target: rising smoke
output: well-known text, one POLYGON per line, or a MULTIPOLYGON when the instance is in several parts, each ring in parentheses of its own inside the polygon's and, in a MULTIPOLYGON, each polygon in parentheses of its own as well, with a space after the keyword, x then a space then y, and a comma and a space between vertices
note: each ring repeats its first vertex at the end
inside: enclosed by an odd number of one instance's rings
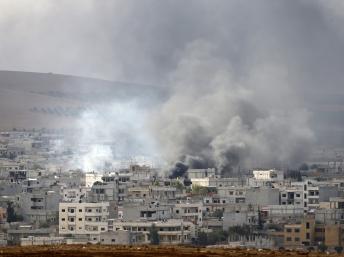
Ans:
POLYGON ((185 170, 181 162, 189 168, 203 168, 216 167, 223 176, 230 176, 237 172, 239 168, 268 167, 280 168, 298 164, 306 158, 311 143, 313 138, 313 134, 308 124, 308 112, 297 102, 293 92, 288 82, 288 77, 283 68, 273 63, 260 63, 253 67, 244 77, 236 78, 229 61, 216 54, 216 46, 203 41, 195 41, 186 48, 176 70, 171 76, 169 86, 173 88, 173 93, 170 99, 164 103, 162 109, 154 113, 154 129, 169 162, 179 161, 173 171, 179 177, 185 170))
POLYGON ((133 160, 133 158, 139 156, 143 157, 148 156, 154 158, 156 152, 154 142, 150 139, 150 135, 146 132, 144 120, 147 120, 146 111, 142 110, 137 102, 132 101, 128 102, 120 102, 108 104, 97 105, 83 112, 81 117, 76 121, 76 128, 78 132, 75 139, 79 152, 75 152, 74 157, 70 165, 73 168, 79 168, 85 171, 103 171, 121 167, 121 162, 133 160))
MULTIPOLYGON (((82 119, 80 123, 85 131, 80 138, 81 144, 91 134, 104 129, 110 132, 93 138, 95 143, 100 142, 102 149, 109 153, 106 142, 122 140, 124 135, 129 137, 128 146, 145 145, 157 141, 153 152, 158 152, 170 164, 177 162, 192 168, 216 167, 220 173, 228 176, 242 169, 254 167, 286 167, 304 160, 314 139, 343 143, 342 89, 344 58, 343 4, 341 0, 251 1, 225 0, 212 1, 204 0, 87 1, 51 1, 37 0, 27 1, 23 4, 9 0, 3 0, 0 5, 5 14, 0 16, 0 32, 6 35, 0 44, 3 55, 0 65, 3 69, 49 71, 110 79, 153 84, 166 90, 168 96, 157 102, 153 108, 138 107, 146 114, 144 119, 129 119, 126 128, 140 124, 140 129, 118 132, 119 123, 113 121, 112 108, 103 108, 101 113, 110 113, 108 118, 86 112, 84 117, 92 117, 92 122, 82 119), (24 42, 15 35, 25 35, 24 47, 17 42, 24 42), (144 140, 140 139, 141 132, 145 134, 144 140), (34 8, 27 8, 34 2, 34 8)), ((130 93, 121 102, 130 102, 130 93)), ((137 149, 123 145, 123 149, 137 149)), ((146 103, 151 97, 146 96, 146 103)))

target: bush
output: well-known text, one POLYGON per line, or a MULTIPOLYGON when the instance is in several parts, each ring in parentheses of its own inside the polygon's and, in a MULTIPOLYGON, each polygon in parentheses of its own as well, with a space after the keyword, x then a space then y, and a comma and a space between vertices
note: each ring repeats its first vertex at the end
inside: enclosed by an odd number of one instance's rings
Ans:
POLYGON ((343 247, 341 246, 337 246, 334 248, 337 253, 342 253, 343 249, 343 247))
POLYGON ((206 246, 208 243, 208 237, 206 233, 204 232, 200 232, 199 234, 198 232, 198 237, 196 241, 196 244, 202 246, 206 246))
POLYGON ((227 241, 228 237, 228 233, 229 232, 220 230, 221 231, 214 231, 210 233, 208 233, 202 232, 198 233, 198 237, 196 241, 196 244, 201 246, 212 245, 220 243, 227 241))
POLYGON ((152 225, 150 229, 150 243, 153 245, 159 245, 160 241, 159 238, 158 230, 155 225, 156 224, 152 224, 152 225))
POLYGON ((324 243, 322 243, 318 246, 318 250, 321 252, 325 252, 328 248, 324 243))

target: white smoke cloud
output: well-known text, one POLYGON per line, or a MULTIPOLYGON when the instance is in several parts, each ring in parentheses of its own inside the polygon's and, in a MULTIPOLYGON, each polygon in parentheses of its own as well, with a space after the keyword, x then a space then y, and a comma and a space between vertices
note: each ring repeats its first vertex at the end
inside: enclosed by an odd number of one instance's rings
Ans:
POLYGON ((113 168, 118 168, 121 160, 129 160, 139 156, 155 157, 156 147, 152 138, 145 128, 146 112, 139 107, 135 102, 120 102, 109 104, 92 106, 81 115, 77 122, 77 129, 79 132, 75 137, 75 143, 78 151, 71 165, 75 168, 79 168, 85 171, 102 171, 113 168))

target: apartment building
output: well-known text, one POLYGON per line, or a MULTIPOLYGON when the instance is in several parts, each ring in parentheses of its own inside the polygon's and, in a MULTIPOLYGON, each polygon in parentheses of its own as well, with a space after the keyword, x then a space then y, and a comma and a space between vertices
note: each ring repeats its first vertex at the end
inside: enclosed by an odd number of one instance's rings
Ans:
POLYGON ((92 187, 93 184, 98 181, 101 182, 102 180, 102 175, 95 172, 89 172, 84 174, 83 175, 83 185, 87 187, 92 187))
POLYGON ((304 218, 299 224, 286 224, 284 227, 284 246, 287 248, 301 248, 305 246, 310 246, 314 245, 315 239, 315 225, 316 225, 314 216, 313 215, 309 215, 304 218))
POLYGON ((117 181, 113 182, 100 182, 98 181, 93 184, 91 188, 87 193, 87 198, 89 202, 93 202, 110 201, 118 202, 118 185, 117 181))
POLYGON ((176 193, 177 189, 175 187, 167 186, 150 186, 149 189, 149 195, 151 199, 162 201, 160 200, 172 201, 176 199, 176 193))
POLYGON ((153 202, 145 203, 127 203, 123 204, 120 208, 121 215, 121 219, 127 221, 145 221, 145 220, 149 221, 153 221, 170 219, 172 216, 172 209, 171 205, 164 204, 160 204, 160 203, 156 201, 151 201, 153 202))
POLYGON ((271 169, 269 170, 253 170, 253 175, 256 180, 273 181, 283 181, 284 179, 284 172, 279 170, 271 169))
POLYGON ((31 192, 24 192, 20 194, 19 201, 20 210, 23 215, 25 221, 33 222, 50 223, 57 223, 58 215, 58 209, 60 198, 59 192, 54 191, 54 190, 45 189, 35 190, 31 192))
POLYGON ((196 225, 202 226, 203 218, 205 215, 206 208, 204 206, 202 202, 190 203, 191 202, 187 202, 183 203, 176 203, 173 208, 172 212, 173 217, 178 219, 182 219, 184 221, 190 222, 196 225))
POLYGON ((171 219, 166 221, 148 222, 149 221, 143 222, 124 222, 113 220, 109 220, 109 231, 119 231, 121 230, 135 232, 135 233, 139 232, 143 234, 141 244, 150 244, 150 230, 154 224, 158 231, 160 244, 189 244, 195 236, 195 226, 193 223, 184 221, 179 219, 171 219))
POLYGON ((151 167, 145 165, 141 166, 136 164, 133 164, 129 166, 129 173, 133 174, 132 175, 131 180, 134 181, 150 181, 153 175, 153 173, 151 167))
POLYGON ((246 200, 246 187, 230 186, 227 186, 223 187, 218 187, 217 189, 217 193, 219 197, 225 199, 226 202, 229 203, 244 203, 246 200))
POLYGON ((344 198, 342 197, 334 197, 329 199, 329 202, 320 202, 320 207, 316 210, 315 211, 315 218, 317 222, 325 224, 344 224, 344 198))
POLYGON ((314 215, 308 215, 303 221, 298 224, 286 224, 284 227, 284 247, 294 249, 312 246, 316 247, 321 244, 324 244, 328 247, 332 248, 339 246, 344 246, 344 224, 330 224, 316 223, 314 215))
POLYGON ((97 203, 60 203, 59 208, 59 235, 86 235, 93 238, 91 240, 99 240, 99 235, 100 233, 108 231, 109 205, 109 202, 101 202, 97 203))
POLYGON ((132 173, 119 173, 118 176, 118 198, 119 202, 121 202, 127 199, 128 195, 128 188, 133 186, 133 182, 131 181, 132 173))
POLYGON ((86 200, 86 195, 88 190, 90 189, 82 186, 78 186, 80 187, 70 188, 63 188, 62 186, 60 193, 62 197, 62 202, 73 202, 77 203, 82 202, 86 200))

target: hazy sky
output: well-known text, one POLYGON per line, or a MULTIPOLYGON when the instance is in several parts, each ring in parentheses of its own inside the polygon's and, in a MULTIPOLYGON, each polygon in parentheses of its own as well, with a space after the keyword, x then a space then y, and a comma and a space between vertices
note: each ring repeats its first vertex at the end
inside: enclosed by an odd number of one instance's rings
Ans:
POLYGON ((283 73, 283 83, 287 83, 288 92, 284 98, 283 91, 278 95, 278 75, 273 81, 269 80, 262 91, 265 95, 262 99, 279 98, 275 100, 299 104, 310 113, 310 125, 319 137, 337 142, 343 143, 344 109, 344 0, 258 0, 254 1, 232 0, 103 0, 54 0, 0 0, 0 69, 59 73, 168 86, 175 81, 186 58, 195 44, 202 42, 210 47, 214 67, 221 61, 230 71, 231 76, 236 83, 252 79, 252 70, 263 76, 274 76, 275 71, 270 67, 277 67, 277 72, 283 73), (262 67, 258 72, 256 67, 262 67))
POLYGON ((55 1, 45 0, 0 0, 0 30, 1 36, 0 49, 2 57, 0 61, 0 69, 39 71, 48 71, 113 79, 136 80, 140 82, 152 82, 159 81, 175 68, 181 53, 189 43, 200 39, 209 41, 219 46, 219 54, 226 55, 236 69, 243 72, 253 63, 263 58, 283 63, 291 69, 306 73, 303 77, 324 84, 341 84, 341 71, 343 62, 344 18, 344 3, 340 0, 309 0, 281 1, 265 0, 251 1, 229 0, 145 0, 141 1, 125 0, 118 1, 64 0, 55 1))

